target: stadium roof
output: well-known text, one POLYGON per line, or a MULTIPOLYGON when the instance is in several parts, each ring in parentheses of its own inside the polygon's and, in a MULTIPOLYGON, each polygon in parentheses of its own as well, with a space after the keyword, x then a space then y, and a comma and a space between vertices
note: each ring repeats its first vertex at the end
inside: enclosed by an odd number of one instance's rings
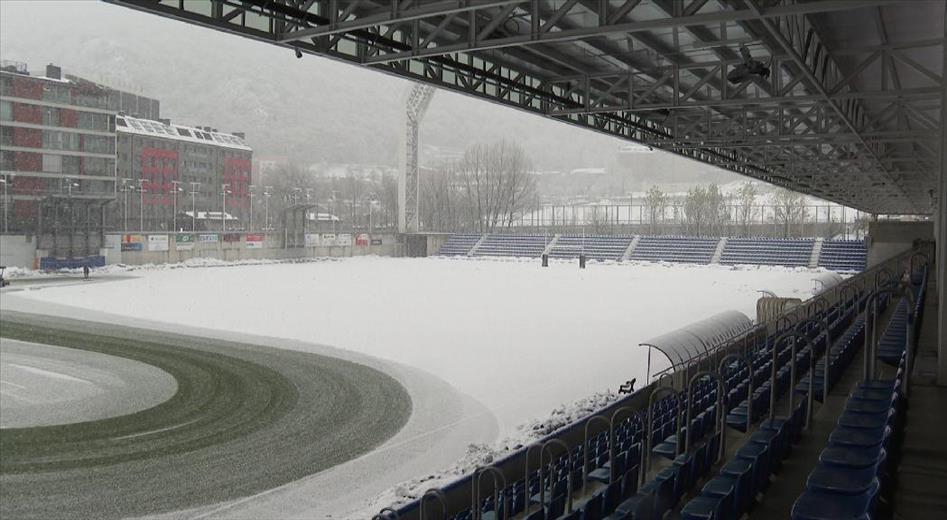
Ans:
POLYGON ((462 92, 704 161, 733 171, 873 213, 931 214, 939 163, 945 3, 940 1, 894 0, 532 0, 495 1, 261 0, 190 2, 175 0, 106 0, 114 3, 292 48, 301 53, 318 54, 462 92))
POLYGON ((126 133, 186 141, 208 145, 215 145, 248 151, 252 150, 243 139, 237 136, 203 129, 172 124, 167 124, 163 122, 121 115, 116 117, 116 129, 118 133, 126 133))

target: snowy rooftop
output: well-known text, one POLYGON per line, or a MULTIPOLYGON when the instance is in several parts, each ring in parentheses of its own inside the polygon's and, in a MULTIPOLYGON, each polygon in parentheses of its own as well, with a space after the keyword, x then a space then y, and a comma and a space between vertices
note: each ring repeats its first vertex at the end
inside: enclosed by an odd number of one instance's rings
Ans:
POLYGON ((166 124, 162 122, 123 115, 116 118, 116 130, 120 133, 126 133, 151 136, 185 141, 204 144, 210 144, 248 151, 252 150, 242 138, 234 135, 217 132, 209 132, 203 129, 173 124, 166 124))

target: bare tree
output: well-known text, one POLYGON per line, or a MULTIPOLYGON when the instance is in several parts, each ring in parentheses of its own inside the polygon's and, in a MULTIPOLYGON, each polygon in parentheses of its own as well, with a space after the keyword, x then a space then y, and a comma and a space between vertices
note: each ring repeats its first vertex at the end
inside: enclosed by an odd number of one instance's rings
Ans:
POLYGON ((697 236, 701 236, 701 227, 706 218, 706 189, 702 186, 696 186, 687 191, 683 207, 686 223, 687 232, 697 236))
POLYGON ((802 194, 785 189, 778 189, 774 194, 774 203, 775 217, 777 222, 783 224, 783 237, 789 237, 791 233, 791 229, 792 225, 801 223, 805 218, 806 214, 805 199, 802 194))
POLYGON ((652 186, 647 193, 646 199, 646 203, 649 209, 650 223, 650 233, 655 235, 655 225, 659 218, 663 221, 666 207, 668 203, 668 196, 656 186, 652 186))
POLYGON ((758 194, 755 185, 751 182, 747 180, 741 187, 738 193, 738 217, 743 236, 748 236, 750 223, 754 220, 756 199, 758 194))
POLYGON ((535 179, 530 173, 531 163, 522 147, 505 141, 488 145, 477 144, 470 147, 456 166, 456 170, 464 201, 469 213, 469 219, 480 232, 490 232, 502 225, 511 226, 516 216, 526 210, 534 197, 536 188, 535 179))

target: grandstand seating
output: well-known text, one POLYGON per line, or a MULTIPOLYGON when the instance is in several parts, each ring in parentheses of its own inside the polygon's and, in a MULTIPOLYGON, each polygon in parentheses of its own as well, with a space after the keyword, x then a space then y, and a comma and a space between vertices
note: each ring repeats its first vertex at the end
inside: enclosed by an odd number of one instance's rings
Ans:
POLYGON ((489 234, 475 251, 472 256, 527 257, 535 258, 541 255, 552 238, 551 236, 533 235, 517 235, 489 234))
POLYGON ((477 234, 451 234, 448 239, 438 250, 434 255, 441 256, 466 256, 477 243, 481 239, 481 235, 477 234))
MULTIPOLYGON (((842 413, 806 483, 806 488, 793 505, 791 516, 792 520, 806 520, 844 518, 875 518, 881 506, 880 497, 890 494, 892 477, 895 473, 899 459, 899 438, 903 428, 906 396, 901 394, 901 380, 907 376, 905 338, 907 334, 908 298, 901 298, 886 329, 880 339, 878 358, 887 363, 896 357, 897 371, 893 379, 877 379, 873 373, 870 379, 863 380, 851 392, 842 413)), ((921 313, 926 283, 926 271, 920 284, 914 287, 915 303, 914 314, 921 313)))
POLYGON ((709 264, 712 259, 719 240, 718 238, 689 237, 677 236, 641 236, 637 245, 630 258, 635 260, 709 264))
MULTIPOLYGON (((720 264, 731 265, 743 264, 760 265, 809 266, 815 241, 810 239, 729 238, 725 244, 720 259, 720 264)), ((435 256, 468 256, 480 240, 484 239, 471 256, 484 257, 494 256, 535 258, 539 256, 553 240, 553 236, 496 234, 454 234, 436 251, 435 256)), ((630 256, 630 260, 708 264, 712 261, 720 240, 715 238, 676 236, 652 236, 642 235, 630 256)), ((620 261, 635 237, 623 235, 575 235, 565 234, 558 237, 549 252, 550 258, 567 259, 576 258, 581 254, 592 260, 620 261)), ((838 271, 860 271, 866 267, 867 249, 862 241, 825 241, 819 255, 819 266, 838 271)))
POLYGON ((561 235, 550 252, 550 258, 576 258, 584 252, 587 258, 601 261, 606 260, 620 260, 632 241, 633 236, 609 235, 561 235))
POLYGON ((831 241, 826 240, 823 244, 819 259, 818 265, 825 268, 837 271, 860 271, 864 270, 867 264, 867 247, 864 241, 835 240, 831 241))
POLYGON ((729 238, 721 256, 720 263, 727 265, 746 264, 763 265, 808 266, 815 240, 807 239, 729 238))
MULTIPOLYGON (((528 472, 521 479, 500 490, 495 503, 492 496, 480 499, 478 511, 467 510, 449 517, 455 520, 494 519, 521 515, 527 519, 609 520, 660 519, 695 488, 700 490, 679 509, 684 520, 739 518, 771 484, 770 479, 801 437, 806 414, 810 360, 829 350, 814 366, 813 398, 820 396, 823 374, 828 370, 830 388, 836 384, 864 341, 865 321, 859 311, 865 307, 865 293, 844 301, 794 328, 811 342, 798 347, 794 358, 789 340, 776 344, 775 334, 746 349, 749 367, 736 360, 723 368, 723 409, 718 409, 717 382, 701 378, 689 392, 674 393, 656 401, 651 409, 650 438, 646 434, 647 413, 628 413, 609 430, 588 435, 593 418, 587 418, 567 427, 586 431, 584 440, 564 451, 562 444, 554 445, 555 456, 537 468, 535 453, 529 468, 529 451, 525 447, 528 472), (719 414, 724 414, 727 427, 746 432, 748 410, 755 431, 748 432, 730 460, 716 461, 721 438, 719 414), (801 396, 785 417, 762 420, 770 411, 770 393, 777 398, 791 391, 801 396), (640 483, 640 468, 650 440, 650 479, 640 483), (828 320, 832 343, 827 342, 822 317, 828 320), (793 385, 790 367, 794 361, 799 385, 793 385), (689 450, 680 445, 690 430, 689 450), (689 407, 692 420, 684 422, 689 407)), ((896 357, 901 368, 896 379, 865 381, 854 390, 836 428, 793 511, 793 519, 830 518, 870 518, 896 461, 892 451, 902 419, 903 399, 899 392, 899 378, 904 376, 904 338, 907 328, 907 300, 895 302, 895 311, 881 339, 878 357, 885 363, 896 357)), ((920 313, 926 274, 917 281, 915 313, 920 313)), ((879 310, 888 306, 888 297, 878 300, 879 310)), ((599 417, 609 417, 615 409, 599 411, 599 417)), ((398 514, 412 510, 410 504, 398 514)))

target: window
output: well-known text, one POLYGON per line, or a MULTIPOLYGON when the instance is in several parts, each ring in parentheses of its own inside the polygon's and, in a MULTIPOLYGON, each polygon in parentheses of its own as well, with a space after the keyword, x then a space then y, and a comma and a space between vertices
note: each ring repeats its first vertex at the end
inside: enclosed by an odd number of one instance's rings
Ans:
POLYGON ((59 150, 78 150, 79 137, 77 134, 65 132, 48 130, 43 132, 43 148, 59 150))
POLYGON ((60 110, 56 108, 45 107, 41 110, 43 110, 43 124, 46 126, 60 126, 60 110))
POLYGON ((43 154, 42 159, 42 171, 50 173, 62 173, 62 156, 49 154, 43 154))
POLYGON ((7 145, 12 145, 13 139, 13 127, 8 127, 0 126, 0 144, 7 145))
POLYGON ((75 156, 61 156, 62 166, 62 173, 71 174, 77 175, 80 174, 80 158, 75 156))
POLYGON ((12 171, 14 168, 14 152, 10 151, 2 151, 0 154, 0 170, 8 171, 12 171))
POLYGON ((80 111, 78 121, 78 127, 84 129, 100 131, 108 131, 109 127, 109 116, 105 114, 94 114, 80 111))
POLYGON ((113 163, 111 159, 88 157, 83 158, 84 166, 84 173, 88 175, 112 175, 113 163))
POLYGON ((0 101, 0 120, 7 121, 12 121, 13 115, 12 103, 8 101, 0 101))
POLYGON ((84 135, 84 151, 94 153, 110 154, 114 153, 114 142, 112 138, 108 137, 88 135, 84 135))

